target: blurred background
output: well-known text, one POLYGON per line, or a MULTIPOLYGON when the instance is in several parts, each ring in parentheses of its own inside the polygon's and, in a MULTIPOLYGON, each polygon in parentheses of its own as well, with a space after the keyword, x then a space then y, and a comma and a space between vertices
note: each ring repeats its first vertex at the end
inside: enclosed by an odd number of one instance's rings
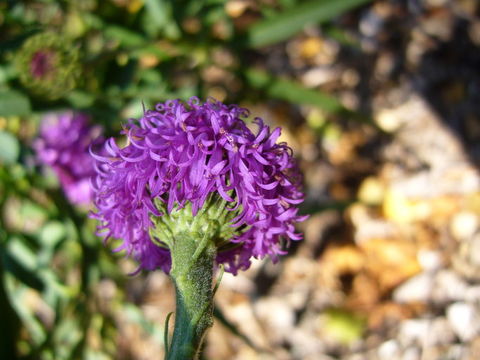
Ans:
POLYGON ((225 273, 216 297, 217 307, 215 326, 208 333, 202 359, 395 360, 480 359, 480 92, 480 6, 477 0, 81 0, 2 0, 0 6, 0 359, 114 359, 151 360, 163 358, 164 327, 167 314, 174 310, 174 292, 168 276, 159 271, 129 276, 137 264, 103 245, 88 214, 92 210, 87 191, 82 199, 74 196, 89 172, 71 168, 82 161, 94 137, 116 135, 124 122, 163 100, 213 97, 224 102, 241 104, 273 127, 282 126, 282 137, 293 149, 303 171, 306 197, 301 212, 311 217, 299 226, 306 239, 291 244, 290 253, 274 266, 269 260, 255 261, 251 268, 235 277, 225 273), (62 123, 60 130, 48 130, 62 123))

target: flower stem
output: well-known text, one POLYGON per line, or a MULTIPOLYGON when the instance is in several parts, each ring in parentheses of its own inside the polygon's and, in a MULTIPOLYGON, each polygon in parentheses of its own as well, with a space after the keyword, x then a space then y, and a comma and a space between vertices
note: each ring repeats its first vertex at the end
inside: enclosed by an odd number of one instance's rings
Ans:
POLYGON ((170 274, 174 282, 176 290, 176 302, 175 325, 171 346, 166 355, 166 360, 184 360, 197 359, 206 330, 213 325, 213 291, 212 287, 213 277, 213 268, 216 251, 214 242, 204 238, 195 233, 187 233, 183 232, 176 236, 170 248, 172 259, 172 269, 170 274))

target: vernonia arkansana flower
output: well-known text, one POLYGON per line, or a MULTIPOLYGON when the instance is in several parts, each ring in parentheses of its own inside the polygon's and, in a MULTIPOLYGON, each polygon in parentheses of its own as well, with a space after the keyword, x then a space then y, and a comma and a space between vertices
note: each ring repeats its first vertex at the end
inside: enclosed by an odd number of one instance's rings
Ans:
POLYGON ((92 202, 93 194, 90 184, 91 178, 95 173, 94 162, 89 153, 89 146, 100 147, 103 142, 101 135, 102 129, 98 126, 91 126, 87 114, 71 111, 58 113, 51 113, 44 116, 41 122, 39 138, 35 141, 33 146, 37 154, 37 160, 42 164, 50 166, 58 177, 61 186, 70 202, 76 205, 86 205, 92 202))
POLYGON ((100 232, 106 239, 113 237, 123 241, 118 250, 124 250, 138 260, 141 268, 152 270, 159 267, 168 273, 171 263, 169 251, 173 239, 181 231, 188 229, 206 234, 214 239, 217 250, 216 263, 225 265, 225 270, 234 274, 249 267, 251 257, 262 258, 268 255, 275 261, 284 252, 284 240, 300 240, 302 235, 295 233, 294 224, 305 218, 298 215, 297 205, 304 200, 300 189, 301 177, 289 147, 284 143, 276 143, 280 133, 280 127, 272 131, 259 117, 253 120, 259 130, 254 134, 241 118, 248 118, 248 110, 233 105, 229 106, 214 100, 201 104, 197 98, 192 98, 186 103, 176 100, 158 104, 154 110, 147 110, 139 120, 129 120, 122 133, 128 137, 127 145, 122 148, 112 138, 105 142, 105 157, 92 152, 97 162, 97 175, 93 182, 97 211, 94 215, 101 223, 100 232))

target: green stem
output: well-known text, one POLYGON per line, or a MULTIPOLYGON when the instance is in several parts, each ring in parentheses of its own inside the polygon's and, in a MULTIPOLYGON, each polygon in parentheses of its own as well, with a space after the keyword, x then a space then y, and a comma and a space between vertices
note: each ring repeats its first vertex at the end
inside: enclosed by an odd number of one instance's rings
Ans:
POLYGON ((174 282, 176 290, 176 302, 175 325, 171 347, 167 350, 166 360, 186 360, 197 359, 206 331, 213 323, 213 267, 216 254, 216 248, 214 242, 209 239, 200 237, 198 233, 183 233, 177 235, 170 248, 172 259, 172 265, 171 276, 174 282))

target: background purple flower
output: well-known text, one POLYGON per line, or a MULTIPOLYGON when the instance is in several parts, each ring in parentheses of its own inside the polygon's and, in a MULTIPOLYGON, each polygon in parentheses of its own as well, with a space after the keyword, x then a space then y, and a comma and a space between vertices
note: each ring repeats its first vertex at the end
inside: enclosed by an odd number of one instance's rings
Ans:
POLYGON ((90 126, 88 115, 78 112, 68 111, 61 113, 52 113, 45 116, 41 122, 39 138, 35 141, 34 146, 37 154, 37 158, 40 163, 50 166, 57 175, 62 188, 72 204, 83 205, 89 204, 92 200, 93 194, 90 183, 91 177, 95 174, 94 165, 94 161, 89 154, 89 147, 93 144, 100 145, 104 140, 100 137, 102 130, 99 126, 90 126))
POLYGON ((165 212, 170 213, 182 208, 190 202, 194 216, 212 194, 216 194, 226 200, 236 215, 231 225, 239 231, 229 241, 239 245, 228 250, 219 248, 217 263, 225 264, 225 270, 233 273, 249 268, 251 257, 263 258, 268 255, 275 261, 279 255, 284 254, 283 240, 300 240, 302 235, 295 233, 294 224, 305 219, 298 215, 297 205, 303 201, 303 195, 300 191, 301 177, 293 158, 291 149, 284 143, 276 144, 281 128, 271 131, 259 117, 253 120, 259 129, 255 135, 241 118, 248 117, 248 111, 234 105, 228 106, 216 101, 201 103, 195 97, 186 104, 176 100, 157 105, 155 110, 148 110, 140 120, 130 120, 122 132, 128 137, 128 145, 120 149, 112 138, 105 143, 106 156, 93 155, 98 161, 98 174, 93 183, 95 191, 95 201, 98 211, 94 216, 101 221, 104 238, 112 237, 124 240, 120 247, 139 260, 141 267, 148 269, 161 268, 168 272, 170 265, 169 250, 161 247, 153 251, 148 233, 153 224, 149 216, 164 216, 154 204, 154 199, 164 204, 165 212))

